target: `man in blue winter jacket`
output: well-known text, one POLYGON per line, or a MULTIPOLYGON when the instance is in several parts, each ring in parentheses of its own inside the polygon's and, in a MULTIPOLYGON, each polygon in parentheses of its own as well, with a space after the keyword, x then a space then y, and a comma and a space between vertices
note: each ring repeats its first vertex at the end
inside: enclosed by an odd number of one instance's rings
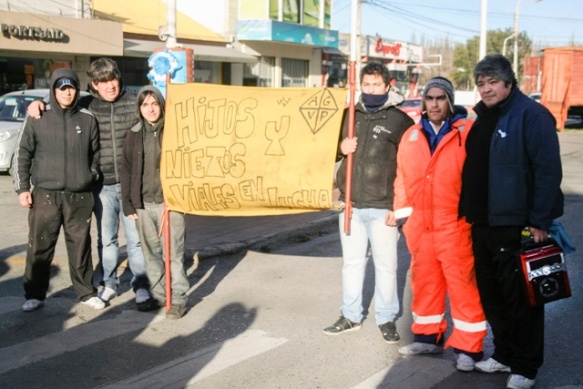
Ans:
POLYGON ((528 227, 536 243, 547 240, 549 227, 554 219, 562 215, 564 198, 560 188, 562 172, 558 138, 554 118, 545 107, 524 95, 519 89, 509 61, 503 55, 488 55, 477 64, 474 71, 474 77, 481 100, 474 108, 478 118, 466 141, 467 156, 463 170, 460 212, 471 224, 476 277, 483 307, 494 337, 494 352, 491 358, 475 364, 475 370, 487 373, 510 372, 506 388, 526 389, 534 387, 536 375, 543 362, 544 330, 544 306, 528 307, 524 294, 518 258, 521 249, 522 231, 528 227))

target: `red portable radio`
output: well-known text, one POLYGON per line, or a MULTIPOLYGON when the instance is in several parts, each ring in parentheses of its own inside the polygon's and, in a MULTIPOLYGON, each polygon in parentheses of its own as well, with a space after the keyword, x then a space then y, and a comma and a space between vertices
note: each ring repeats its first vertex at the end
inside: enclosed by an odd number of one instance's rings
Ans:
POLYGON ((523 249, 520 257, 520 261, 523 272, 528 306, 536 306, 557 300, 570 297, 571 293, 567 270, 563 252, 560 246, 552 239, 538 243, 534 243, 531 238, 527 243, 523 243, 523 249))

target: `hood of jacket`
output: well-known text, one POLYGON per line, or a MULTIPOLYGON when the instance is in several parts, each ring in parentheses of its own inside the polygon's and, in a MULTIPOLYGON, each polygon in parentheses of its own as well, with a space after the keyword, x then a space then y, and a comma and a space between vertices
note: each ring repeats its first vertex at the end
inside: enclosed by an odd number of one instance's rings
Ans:
POLYGON ((141 114, 140 109, 140 101, 142 96, 147 93, 152 95, 159 105, 161 109, 161 114, 160 118, 158 122, 164 121, 165 117, 165 101, 164 97, 157 87, 149 85, 143 87, 138 91, 136 99, 136 107, 140 120, 130 130, 134 132, 138 132, 142 130, 143 126, 144 119, 141 114))
POLYGON ((55 93, 55 86, 57 81, 61 78, 69 78, 75 81, 77 85, 76 92, 76 97, 74 102, 71 108, 76 106, 79 100, 80 95, 79 82, 78 76, 74 70, 66 68, 60 68, 55 70, 51 76, 50 81, 50 85, 49 100, 51 109, 59 111, 63 111, 60 105, 57 101, 55 93))

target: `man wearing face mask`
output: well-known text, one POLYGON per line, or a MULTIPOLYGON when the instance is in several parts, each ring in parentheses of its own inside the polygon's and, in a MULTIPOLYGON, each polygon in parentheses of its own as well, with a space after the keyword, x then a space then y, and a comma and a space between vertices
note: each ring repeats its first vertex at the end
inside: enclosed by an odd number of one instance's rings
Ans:
MULTIPOLYGON (((374 292, 375 320, 386 343, 397 343, 399 339, 395 323, 399 308, 396 280, 397 262, 397 242, 399 235, 393 210, 393 184, 396 173, 396 157, 398 144, 404 132, 414 124, 413 120, 395 106, 404 100, 401 95, 390 90, 390 74, 384 65, 377 63, 369 63, 362 69, 360 78, 361 94, 355 109, 355 136, 348 139, 348 120, 344 120, 342 138, 339 148, 342 157, 353 153, 352 192, 352 212, 349 235, 343 232, 344 211, 339 216, 339 221, 343 259, 342 279, 343 299, 340 318, 332 325, 323 330, 326 335, 336 335, 360 329, 363 318, 362 293, 367 261, 367 248, 370 241, 375 270, 375 287, 374 292)), ((336 179, 340 194, 340 200, 344 202, 346 179, 346 161, 342 160, 336 179)))

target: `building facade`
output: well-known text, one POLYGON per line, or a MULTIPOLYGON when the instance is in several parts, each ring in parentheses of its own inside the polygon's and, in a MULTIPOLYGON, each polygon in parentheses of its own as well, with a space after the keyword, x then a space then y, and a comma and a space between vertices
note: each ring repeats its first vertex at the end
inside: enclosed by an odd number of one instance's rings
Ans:
MULTIPOLYGON (((124 48, 123 57, 114 59, 125 69, 124 76, 131 85, 142 85, 147 82, 148 65, 146 61, 154 51, 165 49, 166 45, 165 39, 168 7, 167 3, 161 0, 126 0, 122 2, 115 0, 93 0, 94 14, 104 20, 123 20, 123 42, 124 48)), ((246 53, 234 47, 223 31, 218 31, 209 28, 199 22, 200 15, 185 12, 190 4, 195 2, 177 1, 175 19, 177 45, 193 52, 194 81, 215 84, 238 85, 242 84, 242 63, 256 63, 259 59, 254 55, 246 53)), ((224 11, 219 0, 217 3, 209 2, 213 16, 222 15, 224 11)))
POLYGON ((330 29, 331 2, 329 0, 316 2, 303 0, 294 1, 256 0, 239 0, 240 5, 236 36, 238 41, 248 48, 260 54, 260 60, 257 64, 244 66, 244 85, 275 87, 322 87, 322 54, 324 49, 338 49, 338 32, 330 29))
MULTIPOLYGON (((350 36, 330 29, 331 1, 295 0, 217 0, 212 2, 197 2, 177 1, 176 24, 176 35, 179 46, 193 51, 194 81, 218 84, 272 87, 347 87, 347 73, 350 48, 350 36)), ((136 88, 149 83, 147 76, 150 69, 147 60, 153 52, 164 49, 163 30, 167 23, 167 3, 161 0, 20 0, 16 8, 11 1, 0 0, 0 93, 22 88, 46 87, 51 73, 57 67, 70 67, 77 71, 84 86, 87 81, 85 72, 91 61, 102 56, 113 58, 120 66, 126 87, 136 88)), ((386 64, 401 90, 406 94, 415 89, 417 68, 415 64, 422 62, 422 48, 418 46, 377 37, 361 37, 359 65, 374 60, 386 64)))
MULTIPOLYGON (((161 0, 82 0, 20 0, 16 7, 13 1, 0 0, 0 93, 26 88, 42 88, 47 86, 50 75, 55 68, 62 67, 74 68, 79 75, 82 86, 89 81, 85 73, 91 61, 102 56, 113 58, 120 67, 126 87, 137 88, 149 83, 147 75, 150 70, 147 59, 156 50, 164 49, 166 44, 160 38, 160 27, 167 24, 166 3, 161 0)), ((243 84, 243 63, 258 63, 257 57, 233 48, 225 37, 206 28, 178 10, 176 15, 177 41, 183 47, 193 50, 194 81, 221 84, 243 84)))
POLYGON ((178 4, 179 9, 187 14, 195 16, 198 22, 227 38, 232 46, 243 52, 257 56, 258 60, 254 63, 243 63, 239 69, 242 76, 240 85, 271 87, 310 87, 322 85, 322 51, 329 48, 336 49, 338 44, 338 32, 330 29, 330 21, 331 1, 283 0, 218 0, 214 2, 188 2, 188 4, 178 4))
MULTIPOLYGON (((423 50, 421 46, 402 41, 398 41, 376 36, 361 36, 360 41, 360 46, 357 50, 358 63, 362 66, 369 62, 378 62, 387 66, 397 88, 407 97, 413 97, 417 95, 418 77, 421 71, 420 65, 423 61, 423 50)), ((324 50, 322 56, 322 72, 325 85, 329 87, 342 87, 348 84, 348 65, 351 49, 351 35, 346 33, 339 33, 339 45, 337 50, 324 50)))
MULTIPOLYGON (((47 88, 51 72, 60 67, 72 68, 78 72, 84 84, 87 80, 83 77, 92 56, 116 56, 123 55, 122 24, 115 22, 90 19, 88 9, 65 16, 44 15, 36 13, 10 11, 6 1, 0 4, 0 93, 27 88, 47 88)), ((27 7, 22 0, 23 9, 33 9, 32 5, 27 7)))

